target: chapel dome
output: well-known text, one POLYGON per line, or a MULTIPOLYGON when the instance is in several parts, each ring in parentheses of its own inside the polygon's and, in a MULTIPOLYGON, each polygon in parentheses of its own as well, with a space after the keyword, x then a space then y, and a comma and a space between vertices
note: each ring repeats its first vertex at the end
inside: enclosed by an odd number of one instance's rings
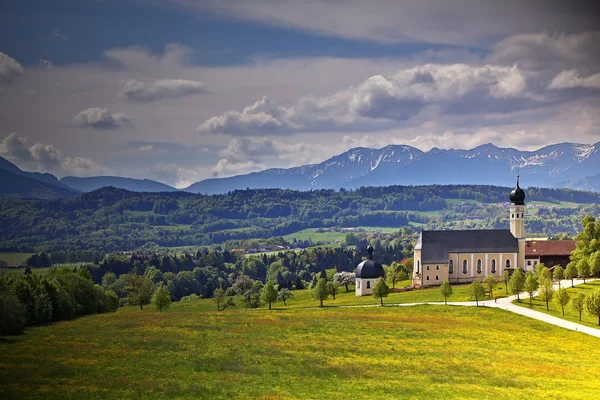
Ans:
POLYGON ((525 205, 524 201, 526 196, 524 190, 519 187, 519 176, 517 176, 517 184, 515 188, 511 192, 509 197, 510 197, 511 204, 512 203, 516 205, 525 205))
POLYGON ((355 273, 355 278, 368 279, 374 279, 379 278, 384 276, 384 270, 382 265, 373 261, 373 248, 370 244, 367 248, 369 254, 368 259, 361 262, 357 267, 355 273))

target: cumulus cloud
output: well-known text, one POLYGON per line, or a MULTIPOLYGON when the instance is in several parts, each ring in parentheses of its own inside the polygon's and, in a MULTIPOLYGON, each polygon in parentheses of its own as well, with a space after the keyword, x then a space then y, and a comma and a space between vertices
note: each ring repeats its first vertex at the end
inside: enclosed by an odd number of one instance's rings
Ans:
POLYGON ((324 153, 328 153, 323 145, 319 144, 297 143, 287 143, 265 137, 244 137, 230 140, 227 146, 218 153, 220 157, 228 162, 228 165, 239 163, 243 164, 251 161, 257 164, 264 162, 265 159, 272 158, 286 161, 287 166, 293 166, 322 161, 324 153))
POLYGON ((1 52, 0 53, 0 83, 5 82, 9 82, 13 80, 17 77, 23 74, 24 69, 18 61, 11 57, 1 52))
POLYGON ((578 74, 577 70, 561 71, 551 82, 548 87, 550 89, 556 89, 575 88, 579 87, 584 88, 600 89, 600 73, 595 74, 587 77, 581 78, 578 74))
POLYGON ((444 65, 438 64, 428 64, 402 69, 390 76, 377 75, 369 78, 357 86, 336 93, 328 97, 303 97, 295 105, 288 107, 277 104, 266 97, 245 108, 242 112, 228 111, 219 116, 212 117, 198 127, 199 133, 221 133, 235 135, 288 134, 299 131, 321 131, 339 128, 355 129, 360 128, 379 128, 389 126, 391 122, 405 121, 417 115, 429 105, 448 107, 461 102, 489 102, 490 108, 502 101, 525 96, 526 83, 524 77, 516 66, 507 67, 490 65, 472 66, 461 64, 444 65))
POLYGON ((43 144, 39 142, 29 146, 27 138, 18 136, 18 133, 13 132, 3 139, 0 154, 1 155, 21 165, 25 165, 36 170, 59 172, 84 176, 106 173, 110 170, 98 165, 90 159, 85 157, 74 157, 64 156, 59 149, 50 144, 43 144))
POLYGON ((130 123, 129 118, 123 113, 117 113, 111 114, 106 109, 96 108, 90 108, 78 113, 73 119, 73 124, 81 128, 90 127, 100 129, 114 129, 130 123))
POLYGON ((138 151, 143 152, 148 152, 154 149, 152 145, 143 145, 138 148, 138 151))
POLYGON ((124 86, 119 95, 132 101, 143 102, 150 102, 163 99, 173 98, 177 98, 195 94, 204 93, 204 82, 180 79, 161 79, 148 82, 132 79, 125 81, 124 86))

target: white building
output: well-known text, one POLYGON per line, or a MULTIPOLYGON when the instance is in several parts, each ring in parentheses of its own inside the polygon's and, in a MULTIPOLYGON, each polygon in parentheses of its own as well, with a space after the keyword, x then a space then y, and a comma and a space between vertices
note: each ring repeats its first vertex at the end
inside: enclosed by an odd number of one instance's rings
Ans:
POLYGON ((377 280, 385 275, 385 272, 382 265, 373 261, 373 248, 370 244, 367 248, 368 254, 368 259, 361 262, 357 267, 355 272, 356 282, 356 296, 371 295, 373 287, 374 287, 377 280))

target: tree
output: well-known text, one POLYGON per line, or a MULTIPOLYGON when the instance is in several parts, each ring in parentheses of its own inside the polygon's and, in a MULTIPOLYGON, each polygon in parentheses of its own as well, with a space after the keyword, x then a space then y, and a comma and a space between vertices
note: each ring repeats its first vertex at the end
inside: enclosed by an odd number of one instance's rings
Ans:
POLYGON ((598 324, 600 327, 600 290, 596 290, 588 295, 585 302, 585 307, 587 312, 590 316, 594 316, 598 317, 598 324))
POLYGON ((447 305, 447 298, 451 296, 452 296, 453 290, 449 282, 448 281, 444 281, 441 285, 440 288, 441 292, 444 297, 445 304, 447 305))
POLYGON ((584 284, 586 283, 586 277, 590 274, 591 270, 590 269, 589 260, 586 258, 582 258, 577 262, 577 267, 578 273, 581 278, 583 278, 584 284))
POLYGON ((377 281, 373 289, 373 290, 372 294, 374 298, 379 299, 380 299, 381 306, 383 306, 383 298, 388 296, 389 292, 389 287, 386 283, 384 278, 382 277, 377 280, 377 281))
POLYGON ((572 286, 573 288, 574 284, 573 280, 577 275, 578 271, 577 270, 576 264, 573 262, 569 262, 567 265, 565 272, 565 278, 571 280, 572 286))
POLYGON ((585 294, 581 293, 579 293, 572 297, 571 302, 571 307, 576 311, 579 313, 579 319, 581 322, 582 318, 582 312, 584 311, 585 307, 585 302, 586 298, 585 294))
POLYGON ((532 306, 532 301, 534 293, 538 288, 538 283, 534 276, 531 272, 528 272, 526 277, 524 289, 529 294, 530 300, 530 306, 532 306))
POLYGON ((333 277, 333 282, 337 283, 341 286, 345 286, 347 292, 349 292, 349 287, 347 286, 354 284, 355 282, 355 274, 351 272, 347 272, 343 271, 345 272, 340 272, 336 273, 333 277))
POLYGON ((276 301, 277 301, 278 296, 279 294, 277 288, 276 289, 273 281, 268 281, 264 286, 261 291, 261 296, 263 301, 269 305, 269 310, 273 309, 272 308, 272 303, 276 301))
POLYGON ((557 279, 559 284, 559 290, 561 287, 561 280, 565 279, 565 272, 561 265, 557 265, 554 270, 553 277, 556 281, 557 279))
POLYGON ((495 278, 491 275, 489 275, 484 278, 483 283, 484 286, 486 290, 490 293, 490 297, 492 297, 494 288, 497 286, 497 282, 495 278))
POLYGON ((552 279, 552 276, 549 270, 543 263, 538 263, 540 264, 537 264, 534 270, 534 274, 535 278, 539 281, 541 277, 547 278, 548 279, 552 279))
POLYGON ((589 258, 589 262, 592 276, 599 276, 600 274, 600 250, 599 250, 592 253, 589 258))
POLYGON ((279 290, 278 300, 280 300, 284 302, 284 306, 287 306, 286 301, 291 298, 294 298, 294 295, 292 291, 287 288, 283 288, 279 290))
POLYGON ((553 285, 551 280, 545 277, 541 277, 539 284, 538 296, 546 302, 547 307, 547 311, 549 311, 549 302, 552 298, 554 294, 554 290, 553 285))
POLYGON ((510 289, 512 293, 517 295, 518 302, 520 302, 520 293, 523 291, 525 282, 525 275, 522 269, 516 268, 511 277, 509 283, 510 289))
POLYGON ((502 274, 502 278, 505 284, 506 292, 508 296, 509 286, 510 273, 509 271, 505 269, 502 274))
POLYGON ((485 295, 485 289, 483 285, 478 281, 474 281, 468 286, 467 291, 470 297, 476 301, 476 305, 478 306, 478 301, 482 299, 485 295))
POLYGON ((323 301, 327 299, 328 299, 330 293, 327 287, 327 283, 325 278, 322 278, 317 281, 317 283, 312 290, 312 297, 320 301, 320 307, 323 307, 323 301))
POLYGON ((143 308, 143 304, 149 303, 153 290, 152 282, 147 277, 133 274, 129 274, 124 277, 125 285, 124 290, 127 295, 126 300, 129 304, 139 305, 141 311, 143 308))
POLYGON ((392 284, 392 288, 395 288, 395 284, 402 281, 407 280, 408 278, 407 268, 405 266, 394 261, 390 266, 388 270, 388 279, 392 284))
POLYGON ((556 291, 554 298, 555 302, 561 307, 563 318, 564 316, 564 307, 569 303, 570 297, 570 296, 566 288, 560 288, 560 289, 556 291))
POLYGON ((219 288, 213 291, 213 300, 217 305, 218 312, 224 311, 226 308, 230 307, 234 307, 235 305, 233 298, 234 297, 227 297, 226 293, 225 292, 222 288, 219 288))
POLYGON ((339 289, 339 284, 335 282, 329 282, 328 280, 327 284, 327 288, 329 292, 332 296, 333 300, 335 300, 337 294, 339 289))
POLYGON ((152 304, 157 311, 158 309, 161 313, 170 307, 171 301, 171 295, 169 290, 167 286, 161 285, 154 293, 152 297, 152 304))

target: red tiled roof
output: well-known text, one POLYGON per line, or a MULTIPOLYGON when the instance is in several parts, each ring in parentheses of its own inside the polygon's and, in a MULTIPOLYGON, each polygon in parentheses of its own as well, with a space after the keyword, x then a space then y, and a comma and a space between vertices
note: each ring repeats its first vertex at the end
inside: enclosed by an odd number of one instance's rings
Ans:
POLYGON ((576 247, 574 240, 551 240, 539 241, 532 240, 526 241, 525 252, 525 256, 552 256, 569 255, 576 247))

